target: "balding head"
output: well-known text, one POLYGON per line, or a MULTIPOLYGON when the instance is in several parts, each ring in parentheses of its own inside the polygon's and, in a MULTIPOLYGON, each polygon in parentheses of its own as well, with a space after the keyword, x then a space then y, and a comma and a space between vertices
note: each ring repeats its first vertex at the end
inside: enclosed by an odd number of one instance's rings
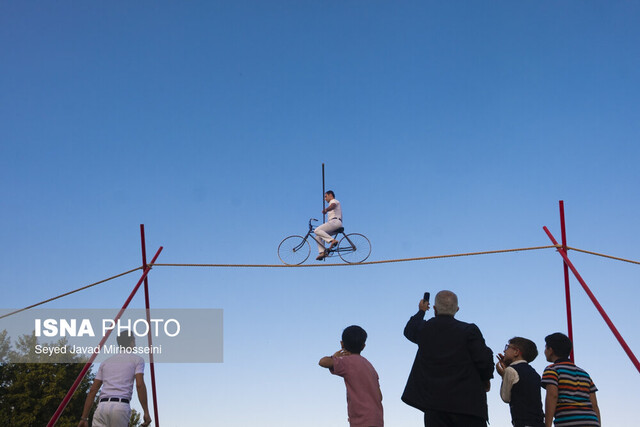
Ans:
POLYGON ((436 295, 434 304, 434 308, 436 315, 455 315, 459 309, 458 304, 458 299, 456 294, 452 292, 447 290, 442 290, 436 295))

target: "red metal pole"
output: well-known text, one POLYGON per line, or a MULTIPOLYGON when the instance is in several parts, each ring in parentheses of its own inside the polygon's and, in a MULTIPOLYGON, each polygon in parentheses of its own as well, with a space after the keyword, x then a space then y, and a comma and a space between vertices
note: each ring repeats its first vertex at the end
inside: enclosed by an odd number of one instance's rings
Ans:
MULTIPOLYGON (((48 423, 46 427, 53 427, 56 423, 82 380, 90 368, 98 354, 98 352, 93 353, 89 360, 85 365, 73 384, 48 423)), ((144 270, 142 275, 130 295, 117 315, 114 319, 114 323, 118 321, 133 298, 150 270, 148 266, 144 270)), ((98 346, 98 350, 102 347, 110 335, 113 330, 109 330, 100 342, 98 346)), ((153 258, 151 262, 153 265, 164 247, 160 247, 153 258)))
MULTIPOLYGON (((566 253, 562 247, 558 247, 557 249, 560 254, 573 273, 576 278, 582 286, 596 308, 599 312, 622 347, 638 371, 640 372, 640 363, 625 341, 620 334, 617 329, 608 316, 576 269, 569 259, 566 253)), ((542 227, 554 245, 558 245, 557 241, 546 227, 542 227)))
MULTIPOLYGON (((563 260, 563 265, 565 288, 566 306, 568 337, 573 343, 572 319, 569 274, 569 270, 567 264, 563 260)), ((567 252, 567 243, 565 223, 564 203, 561 199, 559 202, 560 218, 562 242, 562 247, 565 252, 567 252)), ((574 351, 573 348, 569 357, 572 362, 575 362, 574 351)))
MULTIPOLYGON (((150 374, 151 378, 152 396, 154 411, 155 426, 159 427, 159 421, 157 399, 155 375, 154 357, 152 352, 149 353, 150 374)), ((150 311, 150 301, 149 294, 148 277, 145 277, 144 281, 145 301, 147 324, 151 324, 150 311)), ((146 257, 146 245, 144 228, 144 224, 140 224, 141 244, 143 268, 144 269, 148 268, 146 257)), ((152 348, 152 334, 148 333, 148 344, 149 348, 152 348)))

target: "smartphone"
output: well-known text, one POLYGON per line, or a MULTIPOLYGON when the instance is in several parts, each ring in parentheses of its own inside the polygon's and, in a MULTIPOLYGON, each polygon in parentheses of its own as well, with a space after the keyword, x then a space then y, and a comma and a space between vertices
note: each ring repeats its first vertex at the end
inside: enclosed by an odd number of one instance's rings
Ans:
POLYGON ((425 292, 424 295, 424 301, 429 302, 430 297, 430 293, 429 292, 425 292))

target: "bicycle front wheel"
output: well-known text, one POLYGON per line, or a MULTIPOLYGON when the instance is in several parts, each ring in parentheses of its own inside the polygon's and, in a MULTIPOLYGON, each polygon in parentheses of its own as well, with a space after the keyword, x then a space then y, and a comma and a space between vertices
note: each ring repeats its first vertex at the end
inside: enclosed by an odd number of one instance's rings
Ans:
POLYGON ((283 263, 289 265, 299 265, 306 261, 310 254, 310 247, 308 242, 302 237, 297 235, 293 235, 282 240, 278 247, 278 256, 283 263))
POLYGON ((360 263, 366 260, 369 256, 371 252, 371 245, 369 240, 364 235, 357 233, 346 234, 340 241, 338 247, 338 253, 341 259, 347 263, 353 264, 356 263, 360 263))

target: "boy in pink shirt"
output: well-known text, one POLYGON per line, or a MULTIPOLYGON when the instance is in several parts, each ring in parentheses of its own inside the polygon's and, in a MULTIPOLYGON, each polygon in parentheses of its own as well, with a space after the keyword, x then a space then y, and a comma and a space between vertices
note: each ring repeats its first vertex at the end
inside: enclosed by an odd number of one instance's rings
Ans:
POLYGON ((379 384, 379 376, 369 361, 360 355, 365 346, 367 335, 363 328, 354 325, 346 328, 342 333, 341 349, 332 355, 324 357, 319 361, 319 365, 329 369, 332 374, 343 377, 346 385, 349 422, 351 427, 384 427, 383 418, 382 396, 379 384))

